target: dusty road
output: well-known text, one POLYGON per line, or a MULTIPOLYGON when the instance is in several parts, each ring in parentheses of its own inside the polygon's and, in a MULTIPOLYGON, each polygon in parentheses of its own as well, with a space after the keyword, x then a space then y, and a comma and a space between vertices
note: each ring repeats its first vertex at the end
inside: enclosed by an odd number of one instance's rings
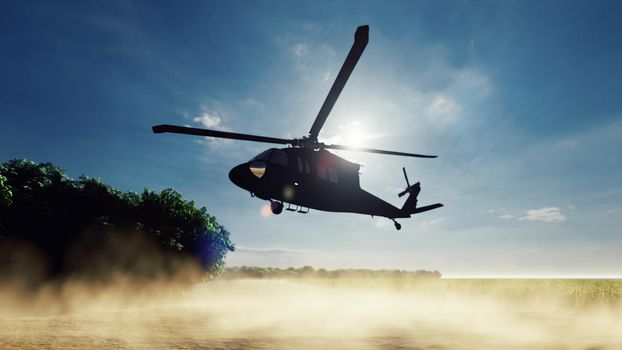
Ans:
MULTIPOLYGON (((34 316, 16 312, 0 312, 0 349, 51 348, 78 349, 379 349, 622 349, 622 307, 609 305, 573 308, 551 300, 511 302, 479 296, 448 293, 436 295, 408 289, 374 288, 360 288, 349 286, 329 286, 277 280, 240 280, 218 282, 200 286, 174 298, 128 299, 120 292, 65 294, 78 302, 47 314, 43 304, 59 302, 53 298, 40 297, 33 303, 42 303, 34 316)), ((9 309, 8 298, 5 294, 4 306, 9 309)))

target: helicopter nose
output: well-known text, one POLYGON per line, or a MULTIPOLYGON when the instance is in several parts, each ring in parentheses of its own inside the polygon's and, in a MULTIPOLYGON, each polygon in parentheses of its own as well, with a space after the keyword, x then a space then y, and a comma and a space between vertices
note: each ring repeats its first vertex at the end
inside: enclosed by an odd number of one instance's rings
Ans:
POLYGON ((233 183, 239 187, 251 191, 255 190, 253 188, 256 183, 258 179, 253 173, 249 171, 249 163, 244 163, 236 166, 230 170, 229 174, 229 178, 233 183))

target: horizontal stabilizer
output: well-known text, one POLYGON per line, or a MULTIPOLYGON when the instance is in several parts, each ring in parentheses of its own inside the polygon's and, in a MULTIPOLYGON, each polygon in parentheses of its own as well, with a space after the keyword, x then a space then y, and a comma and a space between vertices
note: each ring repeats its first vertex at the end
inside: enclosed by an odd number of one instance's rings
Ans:
POLYGON ((430 205, 417 208, 413 210, 412 214, 415 214, 431 210, 438 208, 443 207, 443 204, 438 203, 436 204, 430 205))

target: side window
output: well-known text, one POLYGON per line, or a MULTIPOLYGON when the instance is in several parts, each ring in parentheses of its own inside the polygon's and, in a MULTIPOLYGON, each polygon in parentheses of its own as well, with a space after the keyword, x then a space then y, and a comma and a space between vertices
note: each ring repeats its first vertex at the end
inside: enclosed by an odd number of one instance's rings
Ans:
POLYGON ((328 178, 327 168, 320 164, 317 164, 317 175, 320 179, 325 180, 328 178))
POLYGON ((265 151, 251 159, 251 161, 258 160, 260 160, 267 161, 269 156, 270 156, 271 149, 265 151))
POLYGON ((336 170, 332 168, 329 168, 328 171, 328 180, 333 183, 338 183, 338 174, 336 170))
POLYGON ((288 163, 287 156, 284 151, 280 150, 274 150, 271 155, 270 160, 272 163, 284 166, 288 166, 288 163))
POLYGON ((305 159, 304 161, 305 165, 305 171, 307 174, 311 174, 311 170, 310 165, 308 161, 308 160, 305 159))
POLYGON ((303 164, 303 160, 299 157, 297 157, 298 167, 299 172, 303 172, 304 171, 303 164))

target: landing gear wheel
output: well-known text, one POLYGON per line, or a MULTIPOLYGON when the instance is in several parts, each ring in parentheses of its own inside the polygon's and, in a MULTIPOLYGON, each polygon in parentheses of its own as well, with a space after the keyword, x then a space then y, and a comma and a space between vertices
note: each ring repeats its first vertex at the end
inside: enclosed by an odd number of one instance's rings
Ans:
POLYGON ((283 204, 279 202, 273 201, 270 206, 271 208, 272 213, 275 215, 277 215, 281 213, 283 209, 283 204))
POLYGON ((397 223, 399 222, 394 222, 395 227, 398 231, 401 230, 401 224, 397 223))

